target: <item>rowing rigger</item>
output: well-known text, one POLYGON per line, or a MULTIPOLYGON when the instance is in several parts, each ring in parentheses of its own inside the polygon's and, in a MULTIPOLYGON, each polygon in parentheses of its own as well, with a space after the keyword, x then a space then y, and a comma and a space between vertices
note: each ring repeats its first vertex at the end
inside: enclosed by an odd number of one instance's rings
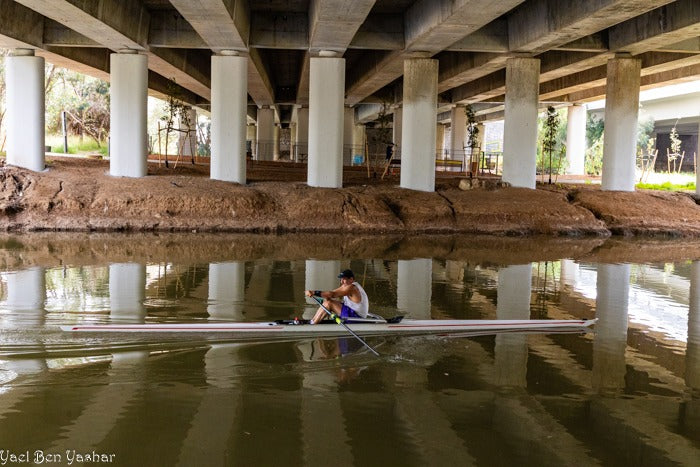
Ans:
MULTIPOLYGON (((331 337, 347 335, 347 331, 330 319, 314 325, 294 320, 279 320, 270 322, 188 323, 118 324, 98 325, 83 325, 61 326, 62 331, 85 332, 120 332, 124 333, 143 332, 158 333, 162 332, 173 333, 198 332, 227 333, 242 337, 288 337, 327 336, 331 337)), ((365 336, 395 334, 404 335, 427 334, 440 334, 489 331, 506 331, 559 330, 585 330, 595 323, 597 319, 583 320, 414 320, 397 317, 389 320, 349 320, 345 322, 356 334, 365 336)))

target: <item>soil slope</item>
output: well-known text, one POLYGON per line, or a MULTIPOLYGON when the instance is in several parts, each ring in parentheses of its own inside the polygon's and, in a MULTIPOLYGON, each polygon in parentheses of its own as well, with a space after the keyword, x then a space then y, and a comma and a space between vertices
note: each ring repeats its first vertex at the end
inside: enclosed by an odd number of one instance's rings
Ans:
POLYGON ((429 193, 398 188, 398 176, 382 181, 368 176, 364 169, 345 171, 343 189, 310 188, 305 183, 305 168, 294 164, 260 163, 249 165, 247 186, 208 179, 208 167, 181 163, 175 168, 149 163, 149 176, 135 179, 108 176, 108 162, 74 158, 52 158, 46 171, 38 173, 12 167, 0 168, 0 229, 11 231, 60 230, 67 231, 138 231, 297 232, 412 233, 470 233, 496 235, 520 235, 543 234, 562 236, 609 235, 700 236, 700 208, 690 194, 638 191, 633 193, 603 192, 592 186, 550 186, 536 190, 505 188, 460 190, 457 178, 438 178, 435 192, 429 193))

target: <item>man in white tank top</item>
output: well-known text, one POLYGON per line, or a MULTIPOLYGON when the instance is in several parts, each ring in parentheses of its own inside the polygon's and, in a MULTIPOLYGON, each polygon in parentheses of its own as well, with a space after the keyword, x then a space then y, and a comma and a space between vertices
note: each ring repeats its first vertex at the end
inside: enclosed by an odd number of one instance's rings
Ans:
MULTIPOLYGON (((338 316, 343 319, 354 317, 366 318, 368 314, 369 301, 366 293, 359 283, 354 282, 354 274, 350 269, 346 269, 338 275, 341 283, 337 289, 330 291, 308 290, 304 292, 307 297, 318 296, 324 298, 323 305, 338 316), (338 300, 340 297, 342 301, 338 300)), ((322 320, 326 314, 323 308, 320 306, 314 317, 309 324, 316 324, 322 320)))

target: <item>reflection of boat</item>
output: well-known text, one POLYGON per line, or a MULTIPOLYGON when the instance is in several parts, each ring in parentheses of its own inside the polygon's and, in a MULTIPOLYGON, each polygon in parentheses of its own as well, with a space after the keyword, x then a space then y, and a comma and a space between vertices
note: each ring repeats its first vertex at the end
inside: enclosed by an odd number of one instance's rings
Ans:
MULTIPOLYGON (((347 330, 330 320, 312 326, 305 322, 281 320, 268 322, 236 322, 224 323, 216 322, 194 323, 115 324, 103 325, 82 325, 60 326, 65 331, 102 332, 149 332, 153 333, 162 332, 201 332, 233 334, 238 337, 279 337, 340 336, 347 335, 347 330)), ((594 324, 597 319, 585 320, 414 320, 398 317, 385 321, 373 320, 361 322, 349 319, 345 324, 358 335, 382 335, 393 334, 404 335, 427 334, 446 334, 476 331, 583 330, 594 324)))

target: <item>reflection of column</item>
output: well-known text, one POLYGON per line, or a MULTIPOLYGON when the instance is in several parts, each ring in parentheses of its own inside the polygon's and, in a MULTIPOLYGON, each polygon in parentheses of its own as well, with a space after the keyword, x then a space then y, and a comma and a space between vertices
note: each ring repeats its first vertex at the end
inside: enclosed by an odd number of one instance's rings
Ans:
MULTIPOLYGON (((531 264, 509 266, 501 269, 498 274, 497 307, 496 315, 498 319, 530 319, 531 284, 532 268, 531 264)), ((495 357, 496 380, 499 385, 525 387, 526 383, 527 361, 527 336, 523 334, 500 334, 496 336, 495 357)))
POLYGON ((113 318, 132 318, 142 320, 145 316, 144 302, 145 298, 146 276, 146 269, 145 265, 134 263, 117 263, 109 265, 109 282, 110 304, 111 308, 110 315, 113 318))
POLYGON ((579 269, 579 265, 575 261, 568 259, 562 259, 560 265, 561 263, 561 269, 560 282, 564 285, 571 287, 575 286, 578 277, 579 269))
POLYGON ((177 464, 182 466, 201 465, 204 458, 207 465, 230 465, 232 457, 229 451, 232 433, 236 424, 237 415, 239 411, 241 393, 236 377, 236 369, 241 360, 240 351, 245 344, 217 344, 211 346, 204 357, 207 385, 197 410, 190 422, 189 429, 180 449, 180 456, 177 464))
POLYGON ((207 310, 210 316, 217 319, 242 320, 245 282, 245 263, 240 261, 235 262, 219 263, 210 263, 209 268, 209 276, 208 303, 207 310))
POLYGON ((336 389, 338 385, 338 378, 335 374, 336 370, 308 371, 303 372, 301 407, 301 428, 303 444, 303 453, 304 465, 355 465, 351 447, 352 443, 346 429, 346 424, 340 398, 340 392, 336 389))
POLYGON ((68 449, 73 449, 77 439, 83 446, 90 447, 96 446, 106 438, 124 413, 131 408, 130 401, 141 393, 144 375, 135 376, 139 373, 143 373, 144 367, 148 359, 150 352, 146 351, 135 351, 114 354, 108 372, 107 384, 100 384, 98 389, 86 403, 79 416, 69 424, 61 427, 61 437, 51 445, 51 452, 62 452, 68 449), (131 384, 121 384, 127 374, 131 384))
POLYGON ((692 261, 689 305, 688 328, 686 355, 686 364, 685 381, 687 386, 695 390, 700 390, 700 261, 692 261))
POLYGON ((398 260, 397 288, 397 307, 400 313, 415 319, 431 319, 432 270, 432 259, 428 258, 421 258, 410 260, 398 260))
POLYGON ((596 314, 598 320, 593 345, 593 387, 600 392, 617 391, 624 388, 625 364, 625 354, 627 338, 628 320, 628 304, 630 269, 629 264, 602 264, 598 266, 597 281, 596 314))
POLYGON ((43 315, 46 294, 45 283, 45 272, 43 267, 33 267, 24 270, 20 270, 13 273, 7 274, 7 295, 6 306, 10 311, 29 312, 35 312, 39 315, 43 315))
MULTIPOLYGON (((329 261, 307 260, 305 267, 305 290, 335 290, 339 285, 339 280, 337 277, 340 271, 341 267, 340 261, 329 261)), ((316 304, 306 304, 304 315, 305 318, 311 318, 318 307, 316 304)))

